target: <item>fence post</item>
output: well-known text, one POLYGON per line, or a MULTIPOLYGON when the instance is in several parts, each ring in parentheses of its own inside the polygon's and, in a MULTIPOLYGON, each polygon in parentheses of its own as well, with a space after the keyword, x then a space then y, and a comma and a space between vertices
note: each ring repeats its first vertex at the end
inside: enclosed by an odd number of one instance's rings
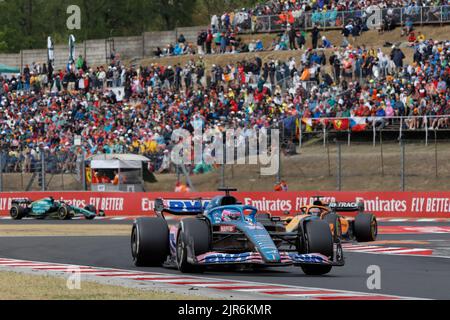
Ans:
POLYGON ((372 124, 373 128, 373 146, 375 149, 376 145, 376 129, 374 121, 372 124))
POLYGON ((403 25, 403 8, 400 8, 400 26, 402 29, 403 25))
POLYGON ((341 145, 339 141, 337 144, 337 183, 337 190, 340 191, 342 190, 342 178, 341 173, 342 175, 341 150, 341 145))
POLYGON ((3 192, 3 152, 0 152, 0 192, 3 192))
POLYGON ((85 187, 87 186, 86 181, 86 173, 85 156, 84 151, 82 148, 81 157, 81 166, 80 171, 81 169, 81 174, 82 190, 85 191, 86 191, 87 188, 85 187))
POLYGON ((420 25, 423 26, 423 16, 424 10, 423 12, 423 7, 420 7, 420 25))
POLYGON ((327 152, 328 168, 328 174, 331 178, 332 175, 331 170, 331 165, 330 150, 330 145, 331 144, 327 143, 327 152))
POLYGON ((46 173, 45 166, 45 152, 43 148, 41 151, 41 166, 42 184, 41 189, 44 193, 46 190, 46 186, 45 171, 46 173))
POLYGON ((299 148, 301 149, 303 144, 303 140, 302 136, 303 134, 302 123, 302 119, 299 119, 299 148))
MULTIPOLYGON (((225 172, 226 156, 226 152, 225 147, 223 149, 223 162, 221 168, 221 188, 225 188, 226 187, 225 182, 225 172)), ((223 142, 222 140, 223 146, 227 145, 226 144, 226 134, 224 131, 223 136, 223 142)))
POLYGON ((437 130, 434 130, 435 140, 435 175, 437 179, 438 177, 438 153, 437 136, 437 130))
POLYGON ((425 126, 425 133, 426 137, 425 138, 425 143, 427 147, 428 145, 428 119, 426 115, 424 116, 425 126))
POLYGON ((277 153, 278 159, 278 164, 277 179, 277 183, 281 183, 282 177, 282 161, 281 152, 281 148, 280 148, 277 153))
POLYGON ((381 165, 382 177, 384 177, 384 156, 383 143, 382 130, 380 130, 380 145, 381 161, 381 165))
POLYGON ((401 191, 405 192, 404 191, 406 190, 405 179, 405 144, 402 138, 401 143, 401 191))
POLYGON ((326 126, 324 126, 323 129, 323 144, 324 148, 326 147, 327 131, 326 126))

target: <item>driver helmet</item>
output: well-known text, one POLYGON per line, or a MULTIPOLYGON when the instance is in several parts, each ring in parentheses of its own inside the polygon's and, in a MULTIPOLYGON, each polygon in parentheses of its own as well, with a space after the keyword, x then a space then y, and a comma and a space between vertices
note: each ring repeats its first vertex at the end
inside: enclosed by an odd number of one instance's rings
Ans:
POLYGON ((310 209, 310 214, 313 216, 319 216, 321 213, 321 209, 319 208, 314 207, 310 209))
POLYGON ((239 220, 241 216, 239 212, 238 211, 230 210, 224 210, 222 214, 222 220, 223 222, 234 221, 239 220))

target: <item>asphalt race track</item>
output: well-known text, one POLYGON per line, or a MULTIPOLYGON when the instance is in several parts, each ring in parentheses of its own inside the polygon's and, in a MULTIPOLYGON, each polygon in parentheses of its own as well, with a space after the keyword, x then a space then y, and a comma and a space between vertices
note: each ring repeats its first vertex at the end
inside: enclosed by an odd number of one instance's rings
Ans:
MULTIPOLYGON (((400 222, 396 223, 381 222, 379 227, 413 227, 422 232, 411 234, 405 233, 380 235, 378 243, 368 244, 345 245, 346 266, 334 269, 329 275, 321 277, 305 276, 299 268, 275 268, 256 271, 230 271, 210 270, 205 273, 204 277, 273 284, 277 284, 362 292, 431 299, 450 299, 450 232, 445 231, 450 228, 450 222, 431 223, 400 222), (370 290, 367 286, 367 281, 370 275, 366 272, 369 266, 379 266, 381 271, 381 290, 370 290)), ((158 268, 137 268, 133 266, 130 253, 130 238, 125 236, 103 237, 4 237, 0 235, 0 258, 69 264, 173 274, 180 274, 177 270, 158 268)), ((77 224, 92 223, 98 224, 119 223, 131 225, 132 221, 100 221, 94 222, 70 221, 77 224)), ((30 221, 18 222, 23 225, 32 224, 56 224, 60 221, 30 221)), ((0 220, 0 224, 17 224, 17 222, 0 220)))

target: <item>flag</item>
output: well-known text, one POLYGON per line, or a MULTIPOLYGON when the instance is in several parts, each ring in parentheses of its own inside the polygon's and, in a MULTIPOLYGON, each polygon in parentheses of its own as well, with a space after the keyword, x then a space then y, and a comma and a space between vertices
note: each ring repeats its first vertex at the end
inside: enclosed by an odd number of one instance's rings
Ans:
POLYGON ((233 73, 229 73, 227 74, 223 74, 223 81, 228 82, 233 81, 234 79, 234 75, 233 73))
POLYGON ((313 130, 312 125, 313 127, 313 120, 310 118, 303 118, 302 121, 306 126, 306 132, 312 132, 313 130))
POLYGON ((367 118, 359 117, 352 117, 351 120, 350 126, 353 132, 358 132, 365 131, 367 126, 366 119, 367 121, 367 118))
POLYGON ((91 184, 92 182, 92 172, 90 168, 86 168, 86 182, 87 184, 91 184))
POLYGON ((350 122, 349 119, 336 119, 338 120, 333 120, 333 125, 335 130, 339 131, 343 131, 348 130, 350 126, 350 122))
POLYGON ((48 58, 48 66, 49 64, 54 62, 54 46, 52 38, 49 36, 47 40, 48 58))
POLYGON ((69 63, 73 63, 75 58, 75 42, 76 40, 74 36, 72 35, 70 35, 69 38, 69 63))

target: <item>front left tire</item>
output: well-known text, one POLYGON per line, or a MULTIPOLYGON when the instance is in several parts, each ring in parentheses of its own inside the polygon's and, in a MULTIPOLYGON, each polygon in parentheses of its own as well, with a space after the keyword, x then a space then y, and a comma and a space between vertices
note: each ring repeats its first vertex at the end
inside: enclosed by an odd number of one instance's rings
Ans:
POLYGON ((136 220, 132 228, 131 243, 132 258, 136 267, 154 267, 161 266, 167 258, 169 254, 169 229, 166 221, 161 218, 141 218, 136 220))
MULTIPOLYGON (((305 254, 311 254, 315 253, 323 255, 327 257, 333 257, 333 237, 329 225, 325 221, 321 220, 313 220, 307 222, 305 226, 305 254)), ((305 274, 315 276, 328 274, 332 269, 332 265, 305 265, 300 266, 305 274)))

